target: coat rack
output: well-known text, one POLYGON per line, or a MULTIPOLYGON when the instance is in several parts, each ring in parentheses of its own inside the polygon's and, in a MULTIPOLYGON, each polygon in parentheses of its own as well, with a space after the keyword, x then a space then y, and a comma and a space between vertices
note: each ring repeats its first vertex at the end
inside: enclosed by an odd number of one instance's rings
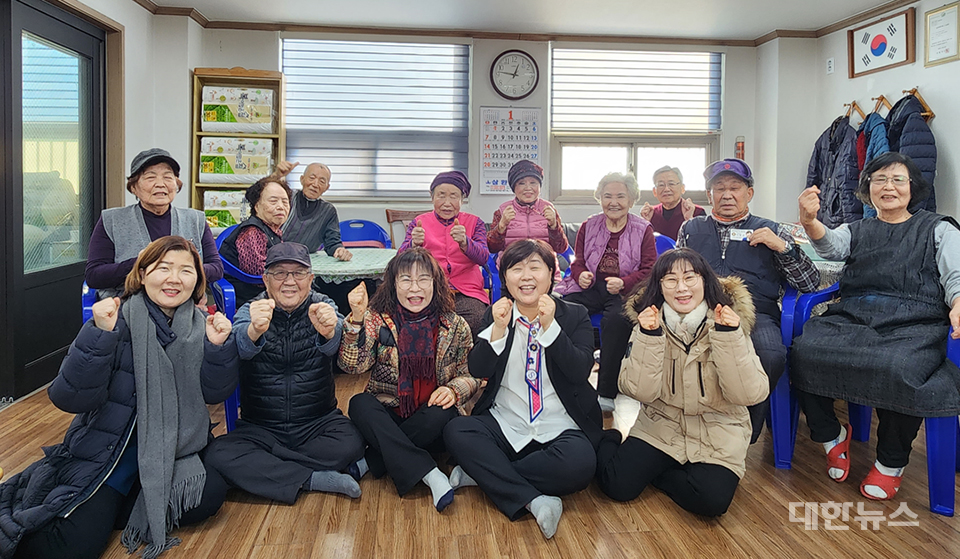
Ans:
POLYGON ((846 103, 842 106, 849 107, 845 115, 846 117, 850 117, 854 111, 860 116, 861 120, 863 120, 867 117, 855 99, 852 103, 846 103))
POLYGON ((889 113, 892 108, 892 106, 885 96, 881 94, 879 97, 872 98, 870 99, 877 102, 873 110, 874 113, 878 113, 881 107, 885 107, 889 113))
POLYGON ((920 114, 928 124, 935 116, 935 114, 927 103, 921 95, 917 87, 907 90, 903 90, 902 93, 907 94, 914 95, 920 102, 925 111, 920 114))

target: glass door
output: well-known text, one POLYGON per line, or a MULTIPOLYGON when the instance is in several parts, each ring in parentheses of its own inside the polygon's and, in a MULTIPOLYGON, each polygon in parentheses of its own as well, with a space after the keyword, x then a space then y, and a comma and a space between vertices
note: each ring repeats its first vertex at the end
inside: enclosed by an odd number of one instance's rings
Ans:
POLYGON ((105 183, 103 175, 103 32, 38 0, 14 0, 11 4, 11 94, 10 121, 12 160, 7 204, 6 278, 9 282, 3 292, 7 309, 7 338, 13 342, 12 366, 15 397, 26 393, 51 380, 80 326, 80 296, 89 238, 103 204, 105 183))

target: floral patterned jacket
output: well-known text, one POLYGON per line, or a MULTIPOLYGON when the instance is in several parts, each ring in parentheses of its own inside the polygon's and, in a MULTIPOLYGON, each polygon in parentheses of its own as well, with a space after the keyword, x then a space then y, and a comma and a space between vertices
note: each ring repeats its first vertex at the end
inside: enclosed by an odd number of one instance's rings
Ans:
MULTIPOLYGON (((387 407, 399 407, 398 391, 399 358, 396 343, 398 336, 397 328, 391 316, 368 310, 363 317, 363 326, 354 326, 351 321, 360 321, 350 314, 344 322, 344 329, 339 354, 338 365, 347 373, 354 374, 371 373, 365 392, 375 395, 387 407)), ((436 362, 437 385, 450 387, 456 395, 458 411, 463 415, 468 414, 464 407, 481 386, 480 380, 472 377, 469 372, 467 363, 468 355, 473 345, 470 328, 462 317, 453 313, 440 314, 436 362)))

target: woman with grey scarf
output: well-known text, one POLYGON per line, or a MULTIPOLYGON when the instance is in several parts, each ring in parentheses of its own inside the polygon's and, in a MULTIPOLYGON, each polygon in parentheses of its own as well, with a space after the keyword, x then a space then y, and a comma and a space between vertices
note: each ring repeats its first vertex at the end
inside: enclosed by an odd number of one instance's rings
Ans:
POLYGON ((126 278, 124 298, 106 298, 93 305, 93 319, 84 324, 48 390, 52 402, 63 411, 77 414, 62 443, 45 449, 45 456, 0 486, 0 558, 98 557, 104 552, 113 529, 123 529, 121 541, 131 553, 144 546, 141 557, 153 559, 180 541, 169 533, 180 525, 196 523, 216 513, 225 499, 226 482, 204 464, 204 451, 210 437, 210 418, 205 404, 225 401, 237 381, 239 362, 229 320, 220 313, 209 317, 195 306, 203 295, 205 285, 202 262, 196 248, 183 237, 168 236, 149 243, 126 278))

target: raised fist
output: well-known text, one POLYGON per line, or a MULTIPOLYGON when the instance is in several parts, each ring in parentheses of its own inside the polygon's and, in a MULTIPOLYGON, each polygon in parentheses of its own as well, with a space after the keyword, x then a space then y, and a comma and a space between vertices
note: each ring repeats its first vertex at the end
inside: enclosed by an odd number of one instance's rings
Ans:
POLYGON ((318 333, 325 338, 329 339, 333 337, 338 320, 337 314, 333 307, 326 303, 321 302, 310 305, 309 310, 309 315, 311 322, 318 333))
POLYGON ((119 314, 121 303, 120 298, 114 297, 104 299, 97 302, 92 306, 93 318, 96 326, 105 331, 110 332, 114 330, 119 314))
POLYGON ((232 325, 225 315, 217 311, 214 315, 208 315, 206 319, 206 335, 209 341, 215 345, 221 345, 226 341, 230 334, 232 329, 232 325))
POLYGON ((651 331, 657 330, 660 326, 659 311, 656 306, 652 305, 642 311, 638 316, 638 323, 644 330, 651 331))
POLYGON ((268 330, 276 304, 273 299, 262 299, 251 302, 249 307, 250 317, 250 324, 248 328, 248 335, 252 341, 256 341, 268 330))

